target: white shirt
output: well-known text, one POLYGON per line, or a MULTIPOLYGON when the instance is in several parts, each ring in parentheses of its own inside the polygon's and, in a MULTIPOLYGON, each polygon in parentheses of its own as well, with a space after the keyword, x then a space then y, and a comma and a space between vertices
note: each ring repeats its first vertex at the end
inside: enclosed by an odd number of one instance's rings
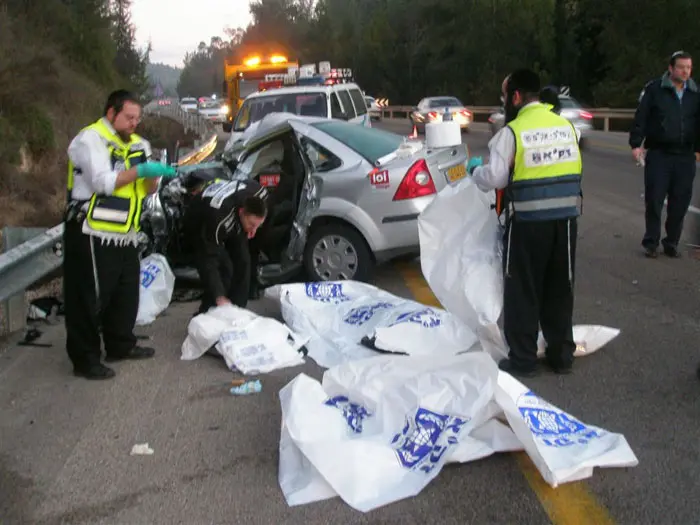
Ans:
MULTIPOLYGON (((113 169, 107 142, 98 132, 90 128, 80 131, 71 142, 67 151, 68 156, 74 166, 80 169, 81 173, 75 173, 72 198, 76 200, 89 200, 96 193, 108 195, 114 193, 117 176, 125 168, 117 166, 113 169)), ((148 160, 152 153, 150 144, 143 138, 142 143, 148 160)), ((109 131, 116 134, 112 126, 106 118, 101 118, 103 123, 109 131)))
MULTIPOLYGON (((514 133, 506 124, 489 142, 489 160, 488 164, 476 167, 473 172, 472 178, 481 191, 487 192, 493 190, 505 188, 508 184, 512 167, 514 163, 515 152, 516 146, 514 133)), ((523 109, 540 102, 531 102, 520 108, 523 109)))
MULTIPOLYGON (((113 168, 107 141, 96 130, 88 128, 78 133, 71 142, 67 151, 68 156, 75 167, 81 171, 74 174, 74 182, 71 194, 73 200, 88 201, 95 193, 109 195, 114 192, 117 176, 126 167, 117 165, 113 168)), ((121 245, 126 244, 138 245, 137 232, 132 230, 126 234, 115 234, 97 231, 89 227, 88 222, 84 220, 82 230, 85 234, 100 238, 105 243, 114 242, 121 245)), ((152 149, 149 142, 142 138, 142 144, 147 160, 151 158, 152 149)), ((101 118, 102 122, 110 132, 115 133, 114 129, 106 118, 101 118)))

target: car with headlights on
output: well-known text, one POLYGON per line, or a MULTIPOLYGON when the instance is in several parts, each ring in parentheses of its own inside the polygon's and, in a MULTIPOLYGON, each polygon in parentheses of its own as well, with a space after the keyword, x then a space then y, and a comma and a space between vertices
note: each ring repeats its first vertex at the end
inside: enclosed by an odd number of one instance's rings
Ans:
POLYGON ((417 132, 423 134, 427 123, 436 122, 442 122, 447 114, 451 120, 458 123, 462 131, 468 132, 473 119, 473 115, 458 98, 450 96, 440 96, 438 97, 427 97, 421 100, 415 108, 410 112, 409 117, 415 127, 417 132))
POLYGON ((200 116, 214 123, 218 124, 223 123, 226 119, 228 108, 223 105, 219 100, 208 99, 198 103, 198 109, 197 111, 200 116))

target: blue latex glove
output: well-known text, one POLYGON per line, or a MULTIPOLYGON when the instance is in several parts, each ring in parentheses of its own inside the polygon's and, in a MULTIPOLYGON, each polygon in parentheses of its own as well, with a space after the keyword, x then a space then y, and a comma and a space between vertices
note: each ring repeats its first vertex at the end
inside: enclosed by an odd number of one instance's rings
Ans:
POLYGON ((175 177, 177 173, 174 167, 155 162, 148 162, 137 165, 137 178, 150 179, 162 177, 169 178, 175 177))
POLYGON ((483 165, 483 161, 482 157, 471 157, 467 164, 466 168, 468 173, 471 175, 476 167, 479 166, 483 165))

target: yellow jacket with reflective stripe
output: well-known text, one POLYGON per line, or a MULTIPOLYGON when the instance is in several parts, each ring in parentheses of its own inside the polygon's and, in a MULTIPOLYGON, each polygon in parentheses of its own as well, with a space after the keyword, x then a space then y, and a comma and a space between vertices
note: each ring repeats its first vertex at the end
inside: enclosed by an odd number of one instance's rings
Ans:
MULTIPOLYGON (((86 220, 90 228, 94 230, 114 234, 123 234, 140 229, 140 219, 143 199, 147 194, 146 180, 138 179, 134 182, 115 189, 111 195, 103 195, 93 194, 87 210, 86 220)), ((136 134, 132 134, 128 143, 124 142, 117 134, 112 132, 100 119, 84 129, 94 129, 106 142, 111 160, 112 168, 119 172, 146 161, 146 153, 141 149, 134 149, 134 146, 142 143, 143 139, 136 134)), ((80 167, 73 166, 69 159, 67 188, 69 202, 74 184, 75 173, 80 167)))
POLYGON ((512 211, 516 219, 525 220, 552 220, 572 218, 579 215, 579 199, 581 195, 582 164, 576 131, 568 120, 550 111, 551 106, 539 103, 533 103, 521 109, 516 119, 508 124, 515 136, 516 149, 513 171, 508 190, 508 197, 512 211))

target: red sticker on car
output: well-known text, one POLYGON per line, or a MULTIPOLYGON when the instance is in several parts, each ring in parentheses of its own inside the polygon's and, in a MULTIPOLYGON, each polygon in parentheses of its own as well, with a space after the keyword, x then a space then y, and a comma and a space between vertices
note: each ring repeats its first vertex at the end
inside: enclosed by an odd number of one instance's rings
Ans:
POLYGON ((280 180, 280 174, 267 174, 260 176, 260 184, 265 187, 275 187, 279 184, 280 180))
POLYGON ((389 177, 389 173, 387 169, 383 171, 375 172, 370 174, 370 181, 373 186, 380 188, 387 188, 390 184, 389 177))

